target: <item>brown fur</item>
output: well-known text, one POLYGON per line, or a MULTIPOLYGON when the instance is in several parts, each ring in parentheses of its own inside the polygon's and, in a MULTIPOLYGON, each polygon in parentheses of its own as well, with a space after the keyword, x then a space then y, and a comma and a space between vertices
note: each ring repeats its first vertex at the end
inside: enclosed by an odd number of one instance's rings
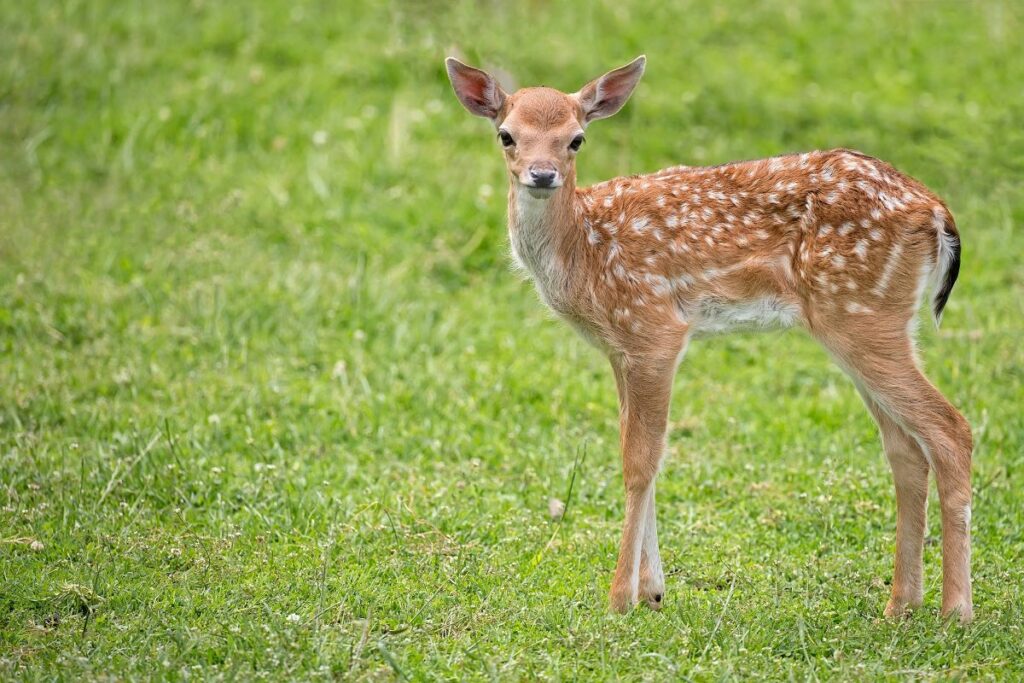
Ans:
POLYGON ((639 600, 660 608, 664 585, 657 548, 653 484, 662 460, 673 373, 690 337, 751 315, 755 324, 769 317, 801 325, 823 344, 854 381, 879 426, 896 485, 898 514, 894 580, 887 616, 922 604, 922 550, 929 469, 935 470, 943 513, 943 612, 969 621, 972 614, 969 556, 971 433, 967 422, 921 373, 915 358, 911 334, 925 279, 939 268, 943 231, 956 236, 952 217, 942 201, 922 185, 883 162, 850 150, 833 150, 707 167, 675 167, 647 175, 615 178, 589 188, 575 188, 575 154, 568 145, 592 119, 611 115, 624 103, 643 70, 642 59, 612 72, 570 96, 549 88, 527 88, 508 96, 474 70, 449 60, 449 72, 461 100, 515 140, 504 150, 510 178, 509 227, 514 253, 534 277, 544 301, 610 357, 619 393, 626 518, 611 594, 612 608, 623 612, 639 600), (547 192, 531 187, 530 171, 556 171, 561 186, 547 192))

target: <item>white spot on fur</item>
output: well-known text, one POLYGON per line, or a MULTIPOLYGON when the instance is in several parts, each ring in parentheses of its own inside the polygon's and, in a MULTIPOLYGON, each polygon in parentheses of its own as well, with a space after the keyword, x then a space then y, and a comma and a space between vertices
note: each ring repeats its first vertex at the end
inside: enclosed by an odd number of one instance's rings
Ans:
POLYGON ((666 295, 671 291, 672 287, 669 279, 664 276, 650 273, 648 273, 643 278, 645 282, 651 286, 652 293, 658 296, 662 296, 666 295))
POLYGON ((609 264, 615 259, 621 255, 621 247, 614 238, 611 239, 608 251, 607 262, 609 264))
POLYGON ((872 184, 867 181, 863 180, 859 180, 855 183, 858 189, 859 189, 867 195, 872 198, 876 197, 877 193, 876 188, 872 184))
POLYGON ((884 294, 897 267, 904 246, 900 243, 896 243, 893 247, 888 257, 882 273, 877 283, 876 287, 872 290, 874 294, 880 296, 884 294))
POLYGON ((693 284, 694 280, 692 277, 686 274, 682 274, 670 279, 671 288, 678 289, 688 289, 693 284))
POLYGON ((872 313, 873 310, 857 302, 850 301, 846 303, 845 308, 847 312, 855 314, 861 314, 872 313))
POLYGON ((837 232, 841 236, 845 236, 849 234, 854 229, 855 225, 849 221, 845 221, 839 228, 837 232))
POLYGON ((854 252, 861 261, 866 260, 867 253, 868 249, 868 240, 862 239, 857 241, 854 248, 854 252))

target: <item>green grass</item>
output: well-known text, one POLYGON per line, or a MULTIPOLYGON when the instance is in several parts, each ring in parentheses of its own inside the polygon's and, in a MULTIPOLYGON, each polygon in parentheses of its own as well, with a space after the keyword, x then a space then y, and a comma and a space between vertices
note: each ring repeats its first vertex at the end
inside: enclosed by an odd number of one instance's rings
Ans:
POLYGON ((819 2, 505 3, 252 3, 192 2, 5 2, 0 13, 0 677, 24 680, 167 678, 423 679, 1018 678, 1024 675, 1024 416, 1024 267, 1024 59, 1024 12, 1019 2, 819 2), (882 620, 894 538, 894 495, 874 427, 846 377, 800 332, 725 337, 694 343, 677 379, 667 460, 659 484, 661 543, 669 578, 666 609, 612 617, 605 608, 623 511, 614 384, 606 362, 549 315, 507 266, 503 164, 491 129, 459 107, 444 77, 442 58, 457 48, 469 61, 568 90, 642 52, 649 56, 647 76, 622 114, 592 127, 579 163, 583 183, 678 163, 715 163, 790 151, 849 146, 888 160, 946 197, 964 234, 964 266, 939 333, 924 324, 921 345, 930 376, 970 419, 975 431, 974 577, 977 620, 968 629, 939 620, 938 506, 930 510, 926 608, 900 624, 882 620), (549 497, 565 498, 576 468, 567 517, 556 525, 547 514, 549 497))

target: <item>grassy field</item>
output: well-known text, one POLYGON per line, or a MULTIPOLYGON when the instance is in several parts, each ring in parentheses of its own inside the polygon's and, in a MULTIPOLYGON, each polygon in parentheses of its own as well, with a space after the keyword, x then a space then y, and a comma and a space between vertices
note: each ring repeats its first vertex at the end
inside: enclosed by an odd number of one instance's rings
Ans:
POLYGON ((3 2, 0 14, 0 679, 634 679, 1019 678, 1024 675, 1024 352, 1024 184, 1024 6, 1014 0, 845 2, 517 3, 322 3, 110 2, 3 2), (882 620, 894 541, 894 495, 875 429, 847 378, 799 331, 725 337, 695 343, 678 376, 659 502, 662 551, 669 576, 666 609, 612 617, 605 607, 623 514, 614 383, 606 362, 544 311, 531 287, 509 272, 504 222, 505 172, 491 128, 461 110, 444 76, 442 59, 452 52, 530 83, 570 89, 642 52, 649 57, 646 79, 619 117, 592 125, 579 161, 582 183, 681 163, 708 163, 844 145, 884 158, 927 183, 950 203, 964 237, 964 266, 940 332, 922 324, 921 350, 931 376, 975 427, 975 623, 966 628, 939 620, 938 506, 930 509, 926 608, 899 624, 882 620), (569 502, 560 524, 548 517, 551 496, 569 502))

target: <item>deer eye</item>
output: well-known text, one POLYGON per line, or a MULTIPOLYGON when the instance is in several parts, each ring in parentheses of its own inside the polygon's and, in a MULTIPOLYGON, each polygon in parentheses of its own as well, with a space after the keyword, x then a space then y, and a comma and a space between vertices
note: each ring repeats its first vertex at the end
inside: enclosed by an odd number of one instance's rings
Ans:
POLYGON ((581 134, 579 134, 570 142, 569 147, 573 152, 578 151, 585 141, 585 137, 581 134))
POLYGON ((507 148, 515 145, 515 142, 511 135, 505 130, 501 130, 497 133, 502 145, 507 148))

